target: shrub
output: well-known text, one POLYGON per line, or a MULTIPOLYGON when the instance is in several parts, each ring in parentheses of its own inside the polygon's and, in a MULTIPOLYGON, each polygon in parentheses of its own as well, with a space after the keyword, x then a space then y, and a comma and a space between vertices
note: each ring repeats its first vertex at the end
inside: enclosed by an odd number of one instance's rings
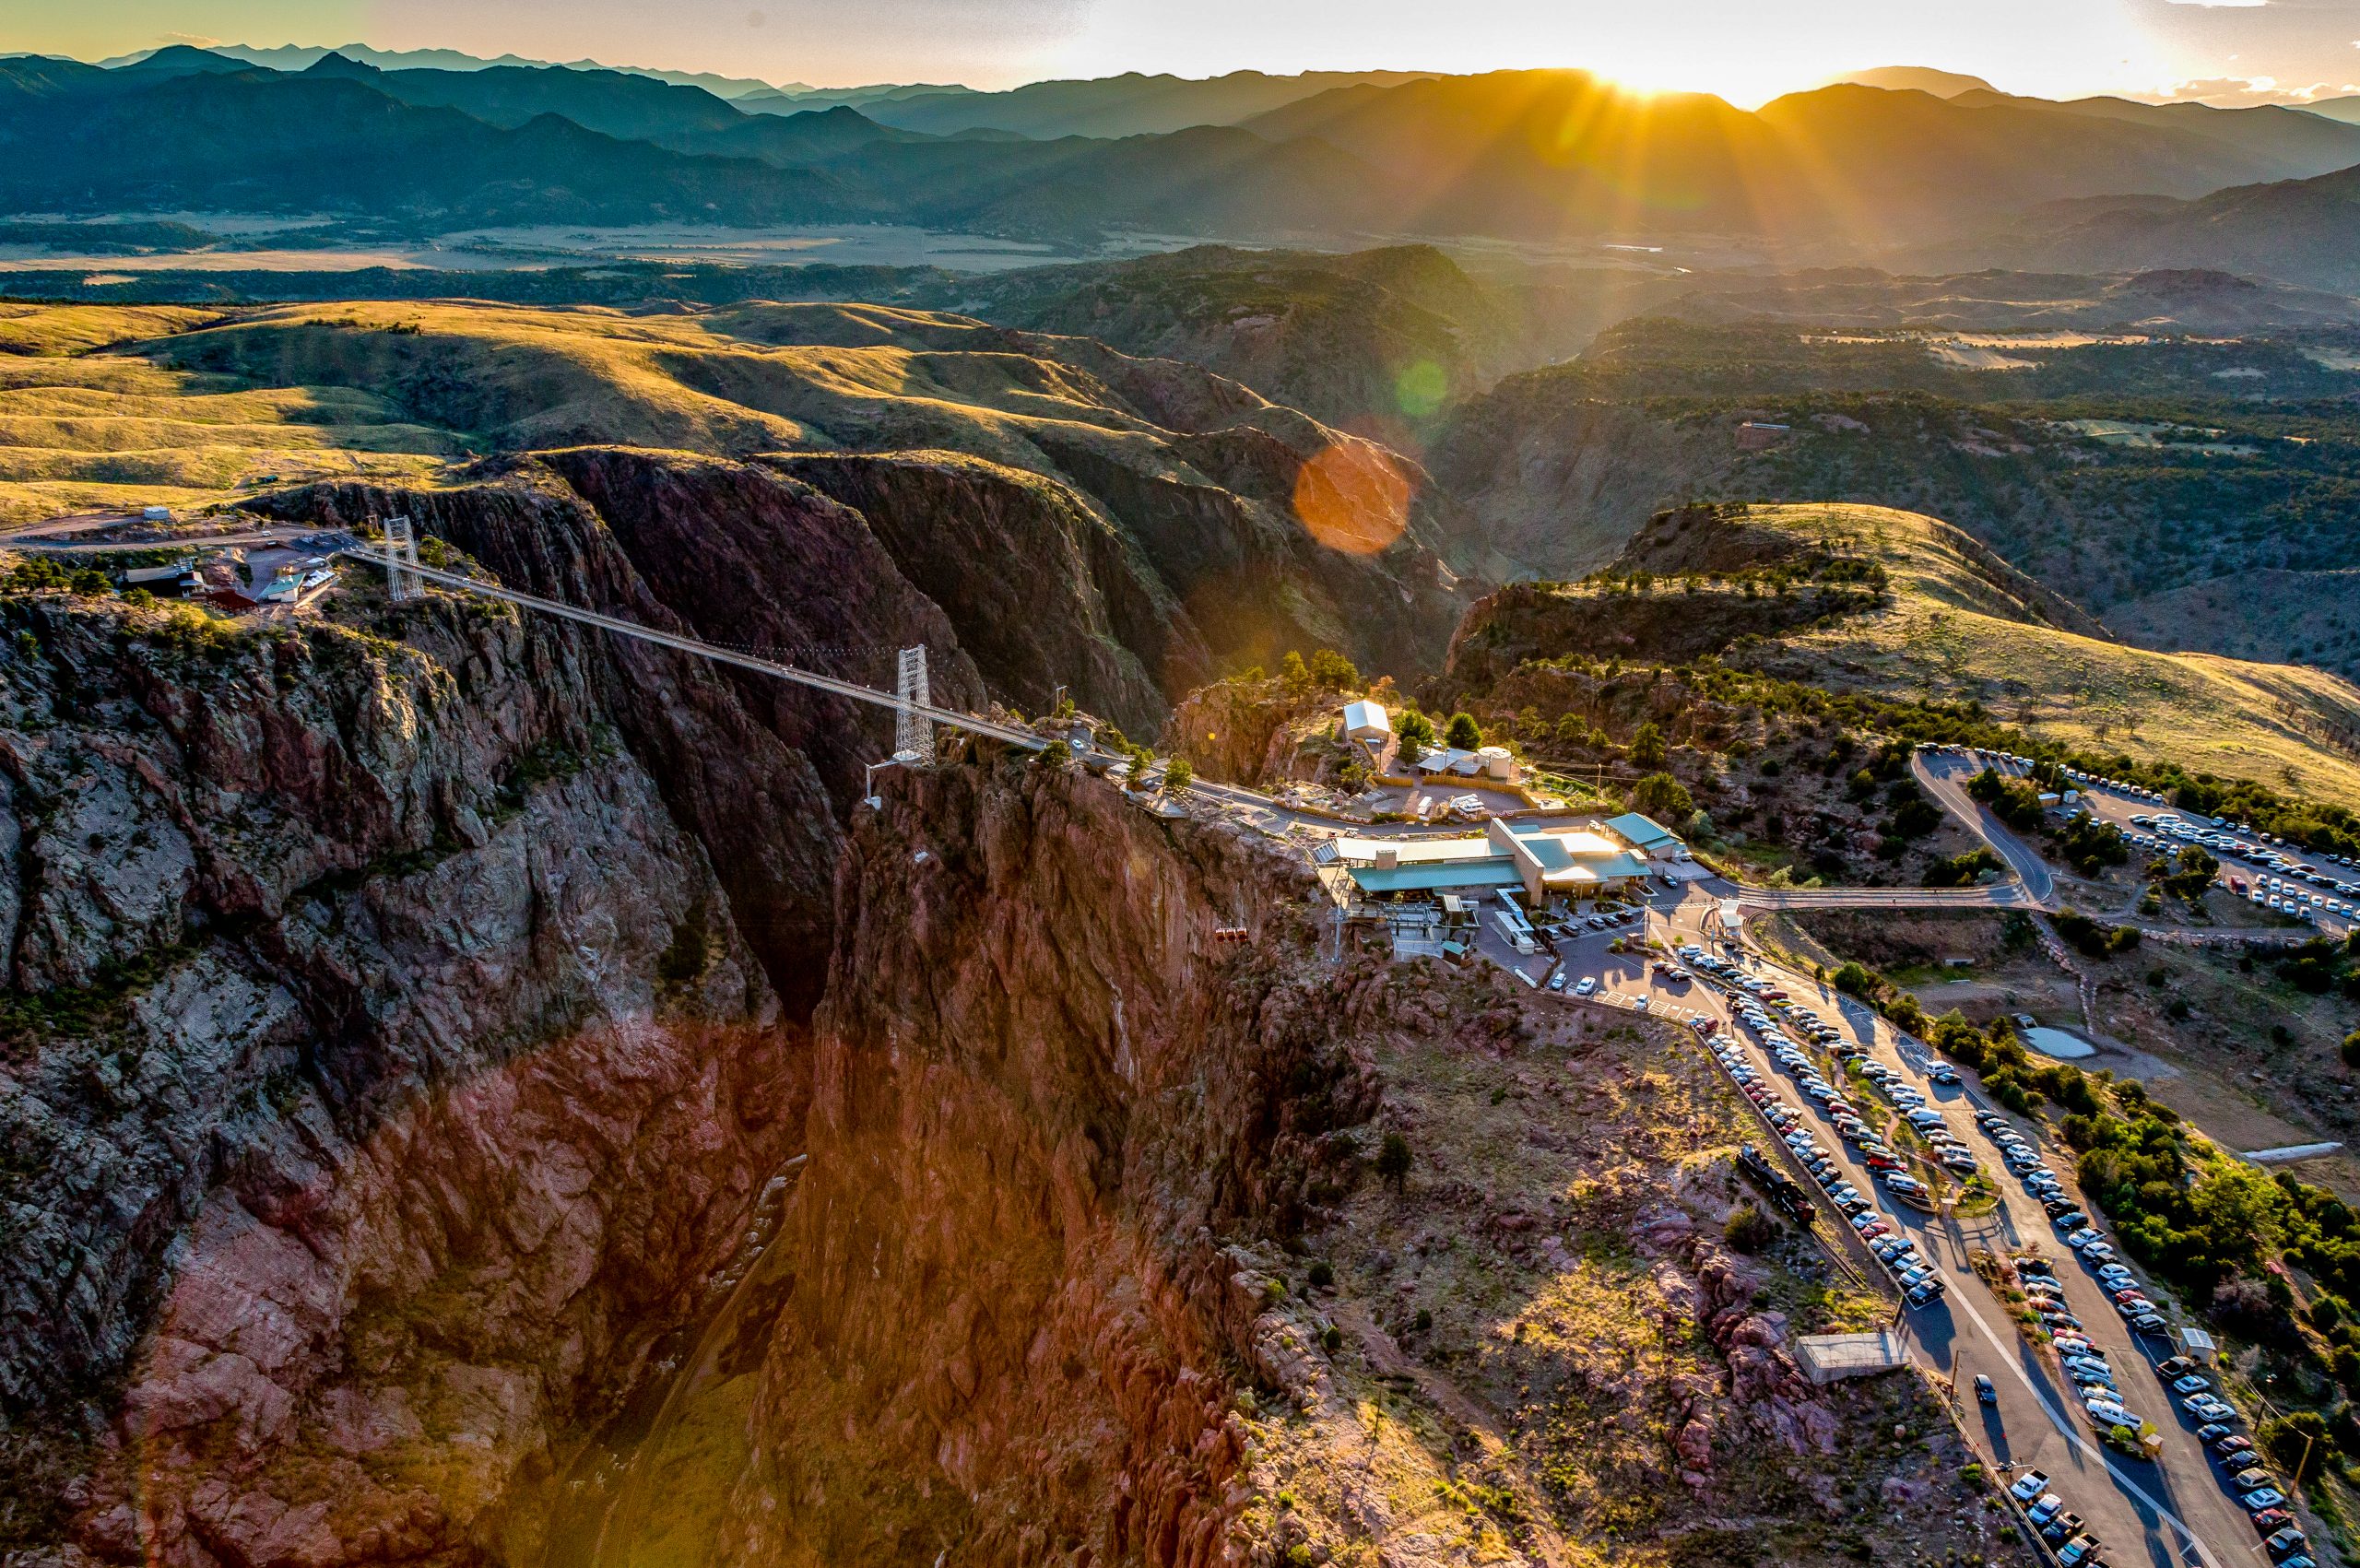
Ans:
POLYGON ((2360 1031, 2354 1031, 2344 1038, 2340 1048, 2341 1057, 2347 1067, 2360 1067, 2360 1031))
POLYGON ((1331 1265, 1326 1259, 1313 1261, 1307 1272, 1308 1284, 1316 1289, 1327 1289, 1332 1286, 1334 1279, 1334 1272, 1331 1265))
POLYGON ((1779 1228, 1764 1211, 1750 1203, 1740 1205, 1731 1214, 1725 1226, 1725 1235, 1729 1244, 1740 1253, 1756 1254, 1767 1247, 1776 1238, 1779 1228))
POLYGON ((1339 1327, 1331 1324, 1325 1328, 1321 1336, 1322 1346, 1331 1355, 1339 1351, 1343 1344, 1343 1334, 1339 1327))
POLYGON ((2326 1418, 2318 1410, 2299 1409, 2264 1421, 2256 1432, 2260 1445, 2279 1466, 2299 1482, 2307 1484, 2318 1478, 2333 1448, 2326 1418))
POLYGON ((1072 761, 1072 753, 1069 746, 1064 740, 1053 740, 1037 754, 1037 764, 1052 770, 1062 770, 1072 761))
POLYGON ((1375 1172, 1384 1183, 1398 1192, 1403 1189, 1413 1162, 1412 1150, 1405 1136, 1398 1131, 1387 1131, 1384 1136, 1374 1163, 1375 1172))
POLYGON ((1635 734, 1630 750, 1630 760, 1641 768, 1660 768, 1666 760, 1667 748, 1659 726, 1650 721, 1641 725, 1635 734))
POLYGON ((1167 763, 1163 787, 1168 792, 1186 791, 1193 784, 1193 766, 1184 758, 1175 756, 1167 763))
POLYGON ((1473 717, 1463 711, 1453 714, 1448 723, 1445 736, 1446 744, 1452 749, 1466 750, 1476 749, 1483 744, 1483 733, 1473 717))

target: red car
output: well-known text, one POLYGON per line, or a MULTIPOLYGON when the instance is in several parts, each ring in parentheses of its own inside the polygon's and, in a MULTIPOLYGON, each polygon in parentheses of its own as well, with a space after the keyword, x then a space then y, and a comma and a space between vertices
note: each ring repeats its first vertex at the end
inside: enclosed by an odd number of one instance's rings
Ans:
POLYGON ((1900 1161, 1886 1156, 1871 1154, 1864 1158, 1863 1163, 1873 1172, 1898 1171, 1904 1168, 1900 1161))
POLYGON ((2266 1536, 2295 1523, 2293 1514, 2283 1508, 2273 1507, 2254 1512, 2251 1515, 2251 1520, 2258 1533, 2266 1536))

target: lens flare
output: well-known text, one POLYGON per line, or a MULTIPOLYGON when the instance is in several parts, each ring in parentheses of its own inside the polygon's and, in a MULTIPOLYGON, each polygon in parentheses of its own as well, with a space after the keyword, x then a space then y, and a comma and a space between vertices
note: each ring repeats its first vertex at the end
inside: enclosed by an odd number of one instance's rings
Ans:
POLYGON ((1449 388, 1447 373, 1440 364, 1429 360, 1422 360, 1408 365, 1397 375, 1394 390, 1396 404, 1400 412, 1413 419, 1422 419, 1434 414, 1447 398, 1449 388))
POLYGON ((1347 440, 1326 447, 1303 465, 1296 477, 1293 497, 1296 514, 1315 539, 1327 548, 1355 555, 1377 554, 1396 541, 1406 528, 1412 485, 1381 449, 1368 443, 1347 440))

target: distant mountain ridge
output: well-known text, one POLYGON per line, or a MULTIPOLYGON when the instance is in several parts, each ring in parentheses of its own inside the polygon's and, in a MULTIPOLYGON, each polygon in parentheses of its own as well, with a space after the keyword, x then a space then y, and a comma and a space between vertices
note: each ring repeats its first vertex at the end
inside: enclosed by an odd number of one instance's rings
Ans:
POLYGON ((2360 293, 2360 164, 2314 178, 2261 183, 2219 190, 2192 200, 2094 201, 2060 206, 1951 251, 1955 259, 1984 263, 2005 256, 2009 264, 2101 269, 2128 265, 2218 270, 2344 293, 2360 293))
MULTIPOLYGON (((486 58, 450 49, 381 50, 360 43, 324 46, 215 43, 203 46, 212 53, 279 71, 301 72, 331 53, 383 70, 436 69, 449 71, 474 71, 498 67, 557 68, 614 71, 705 90, 728 99, 753 93, 799 93, 816 90, 802 83, 773 84, 761 79, 597 62, 586 58, 571 62, 550 62, 507 53, 486 58)), ((144 63, 162 50, 144 50, 95 62, 103 69, 144 63)))
MULTIPOLYGON (((1861 259, 1891 247, 1970 240, 2041 204, 2183 199, 2360 165, 2360 128, 2297 111, 2020 99, 1969 86, 1953 98, 1848 84, 1786 96, 1750 112, 1706 95, 1634 96, 1578 71, 1504 72, 1461 78, 1368 72, 1285 78, 1241 73, 1207 81, 1140 77, 1038 84, 1005 94, 859 88, 867 107, 763 89, 750 110, 704 88, 626 71, 527 65, 382 67, 330 51, 292 74, 182 44, 111 69, 28 55, 0 62, 0 213, 124 213, 188 208, 317 212, 432 233, 491 224, 695 222, 746 226, 870 222, 1089 242, 1122 230, 1238 241, 1349 244, 1459 236, 1561 244, 1659 236, 1766 246, 1782 265, 1861 259), (1071 127, 1175 124, 1178 127, 1092 137, 1071 127), (1285 99, 1233 125, 1203 123, 1285 99)), ((2106 268, 2216 265, 2173 255, 2121 255, 2106 268)))

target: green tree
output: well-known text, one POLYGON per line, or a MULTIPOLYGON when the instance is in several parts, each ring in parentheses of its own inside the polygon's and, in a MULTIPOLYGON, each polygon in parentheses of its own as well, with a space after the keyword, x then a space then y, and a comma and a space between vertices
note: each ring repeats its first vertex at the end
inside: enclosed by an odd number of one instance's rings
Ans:
POLYGON ((1333 650, 1322 648, 1314 653, 1308 666, 1309 678, 1322 689, 1339 691, 1358 691, 1363 685, 1360 673, 1347 657, 1333 650))
POLYGON ((1383 1138, 1374 1165, 1376 1173, 1385 1184, 1398 1192, 1403 1190, 1413 1161, 1412 1150, 1405 1136, 1398 1131, 1387 1131, 1383 1138))
POLYGON ((1301 654, 1291 649, 1281 660, 1280 679, 1291 690, 1307 690, 1313 684, 1313 678, 1301 654))
POLYGON ((1659 726, 1651 721, 1641 725, 1634 736, 1630 750, 1631 760, 1641 768, 1662 768, 1667 756, 1667 748, 1659 726))
POLYGON ((1406 710, 1396 716, 1395 730, 1399 738, 1398 756, 1404 763, 1415 763, 1433 747, 1435 737, 1433 724, 1425 715, 1414 710, 1406 710))
POLYGON ((1037 760, 1039 764, 1053 771, 1064 768, 1072 761, 1072 752, 1068 743, 1062 740, 1053 740, 1038 753, 1037 760))
POLYGON ((1483 743, 1483 732, 1471 715, 1462 711, 1453 714, 1448 723, 1445 735, 1446 744, 1452 749, 1469 750, 1479 749, 1483 743))
POLYGON ((1690 792, 1669 773, 1658 772, 1646 776, 1633 786, 1629 798, 1631 809, 1661 822, 1683 822, 1695 808, 1690 792))
POLYGON ((1193 784, 1193 767, 1186 758, 1175 756, 1170 760, 1165 772, 1163 787, 1168 792, 1184 792, 1193 784))

